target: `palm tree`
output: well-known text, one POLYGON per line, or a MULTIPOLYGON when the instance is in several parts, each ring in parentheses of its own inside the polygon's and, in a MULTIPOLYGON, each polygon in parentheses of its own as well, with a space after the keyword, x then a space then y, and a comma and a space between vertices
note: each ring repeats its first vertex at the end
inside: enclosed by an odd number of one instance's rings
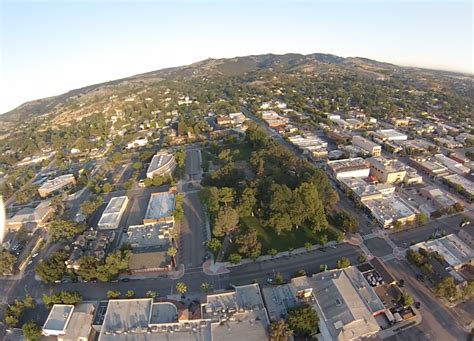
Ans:
POLYGON ((176 266, 176 260, 175 258, 177 254, 177 249, 175 247, 171 246, 168 250, 167 252, 168 254, 172 259, 173 266, 176 266))
POLYGON ((178 282, 176 285, 176 288, 177 292, 183 296, 187 292, 187 288, 186 284, 182 282, 178 282))
POLYGON ((287 341, 293 335, 293 331, 289 328, 288 324, 283 320, 278 320, 280 321, 273 322, 270 326, 270 341, 287 341))
POLYGON ((212 288, 210 284, 206 282, 203 282, 201 285, 201 291, 205 292, 203 293, 208 293, 208 292, 213 289, 212 288))

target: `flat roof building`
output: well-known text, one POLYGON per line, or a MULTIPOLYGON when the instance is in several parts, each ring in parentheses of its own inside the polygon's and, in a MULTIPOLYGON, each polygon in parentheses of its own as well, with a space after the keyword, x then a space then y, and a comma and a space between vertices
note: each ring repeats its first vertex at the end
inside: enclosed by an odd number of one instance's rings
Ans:
POLYGON ((460 186, 465 195, 471 200, 474 198, 474 182, 457 174, 453 174, 451 175, 447 175, 442 178, 450 184, 456 186, 456 185, 460 186))
POLYGON ((363 158, 352 158, 350 159, 346 159, 330 161, 327 164, 331 172, 336 179, 351 178, 355 178, 360 177, 364 178, 369 176, 370 170, 368 165, 363 158))
POLYGON ((462 164, 442 154, 436 154, 434 157, 435 159, 446 167, 452 172, 460 175, 464 175, 470 173, 470 169, 462 164))
POLYGON ((49 314, 45 323, 42 328, 43 334, 47 336, 55 336, 64 335, 67 327, 72 315, 74 309, 74 305, 54 304, 49 314))
POLYGON ((380 156, 381 154, 381 146, 361 136, 353 136, 352 139, 352 144, 364 150, 371 155, 375 157, 380 156))
POLYGON ((130 225, 128 228, 121 243, 130 245, 134 249, 143 249, 164 250, 168 249, 172 231, 174 227, 172 223, 160 223, 162 224, 130 225))
POLYGON ((364 202, 365 207, 369 210, 371 214, 374 218, 382 227, 387 228, 391 226, 397 221, 403 224, 414 221, 416 217, 416 214, 414 209, 406 203, 402 202, 400 198, 395 196, 394 196, 371 200, 364 202))
POLYGON ((451 234, 444 237, 426 241, 411 246, 410 249, 416 251, 420 248, 426 249, 429 252, 436 252, 444 258, 444 259, 452 268, 457 270, 466 264, 474 265, 474 250, 464 242, 455 234, 451 234))
POLYGON ((239 341, 244 340, 268 340, 267 330, 270 323, 258 284, 249 284, 251 285, 236 286, 234 291, 227 292, 216 294, 207 295, 207 301, 202 305, 203 317, 211 320, 212 334, 213 340, 239 341))
POLYGON ((51 180, 48 180, 41 185, 38 189, 38 193, 39 193, 41 197, 46 197, 53 193, 60 191, 60 190, 76 183, 76 180, 73 174, 65 174, 67 175, 62 175, 55 178, 51 180))
POLYGON ((109 202, 98 223, 98 229, 104 230, 115 229, 119 227, 122 216, 127 206, 128 202, 128 196, 121 196, 119 197, 115 197, 111 198, 109 202))
POLYGON ((176 188, 172 188, 167 192, 151 193, 144 219, 144 224, 167 223, 174 223, 174 214, 176 199, 176 188))
POLYGON ((448 169, 435 160, 431 158, 423 157, 410 157, 409 162, 411 165, 424 173, 430 176, 435 178, 441 176, 449 174, 448 169))
POLYGON ((382 130, 378 130, 373 134, 377 137, 383 141, 396 141, 407 140, 408 136, 393 129, 380 129, 382 130))
POLYGON ((29 229, 32 229, 36 227, 44 227, 49 220, 53 215, 55 211, 54 208, 50 204, 50 200, 40 202, 35 208, 25 207, 21 209, 13 216, 5 220, 5 225, 6 229, 13 230, 17 230, 23 226, 29 229))
POLYGON ((347 268, 327 271, 308 277, 301 277, 293 278, 291 282, 295 289, 298 298, 311 302, 320 317, 319 326, 322 340, 353 340, 374 335, 381 329, 375 317, 385 312, 385 306, 359 270, 353 266, 347 268))
POLYGON ((403 181, 405 177, 406 173, 406 166, 401 162, 395 159, 389 159, 382 157, 376 158, 372 157, 367 159, 370 166, 370 171, 371 175, 375 176, 378 180, 384 183, 399 183, 403 181))
POLYGON ((86 341, 90 340, 92 329, 92 325, 94 313, 94 305, 89 303, 81 303, 76 305, 73 311, 69 322, 66 327, 64 335, 58 335, 58 341, 86 341))
POLYGON ((147 178, 152 178, 155 176, 160 176, 169 175, 173 172, 176 167, 176 162, 173 154, 163 151, 161 151, 154 155, 147 170, 146 174, 147 178))
POLYGON ((312 133, 307 133, 300 135, 292 136, 288 138, 290 142, 297 146, 303 150, 308 152, 311 156, 319 157, 327 155, 327 142, 323 141, 320 137, 312 133))
POLYGON ((433 186, 427 186, 420 189, 420 194, 433 202, 436 209, 445 209, 450 207, 454 205, 459 202, 454 196, 445 191, 440 188, 433 186))
POLYGON ((172 261, 167 251, 168 249, 167 247, 166 250, 150 252, 133 253, 130 255, 129 264, 128 268, 132 274, 144 273, 155 272, 165 272, 171 270, 172 266, 172 261))

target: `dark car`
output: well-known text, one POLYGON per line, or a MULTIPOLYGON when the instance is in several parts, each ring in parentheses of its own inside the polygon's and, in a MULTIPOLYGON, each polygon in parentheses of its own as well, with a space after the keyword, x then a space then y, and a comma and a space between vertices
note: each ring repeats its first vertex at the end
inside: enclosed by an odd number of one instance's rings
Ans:
POLYGON ((414 306, 415 306, 416 309, 420 309, 421 305, 421 302, 415 302, 414 306))
POLYGON ((131 280, 128 278, 124 278, 120 281, 124 282, 128 282, 131 280))
POLYGON ((404 285, 405 281, 402 279, 400 280, 399 281, 398 286, 400 287, 404 287, 404 285))

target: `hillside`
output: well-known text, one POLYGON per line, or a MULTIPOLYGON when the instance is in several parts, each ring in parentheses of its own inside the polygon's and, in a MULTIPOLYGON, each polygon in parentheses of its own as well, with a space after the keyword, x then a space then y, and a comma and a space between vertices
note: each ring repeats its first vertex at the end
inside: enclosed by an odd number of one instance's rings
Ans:
POLYGON ((139 94, 147 91, 153 86, 164 80, 171 81, 210 78, 234 77, 267 72, 294 74, 298 73, 307 74, 332 73, 337 77, 342 77, 346 74, 352 74, 371 80, 381 80, 394 79, 422 90, 441 90, 447 94, 452 93, 462 96, 474 97, 472 86, 473 76, 441 71, 402 67, 387 63, 380 62, 364 58, 344 58, 332 55, 315 53, 307 55, 295 54, 276 55, 272 54, 247 56, 224 59, 208 59, 190 65, 159 70, 137 75, 122 79, 88 86, 70 91, 61 95, 28 102, 21 105, 17 108, 0 116, 0 130, 4 133, 17 124, 33 118, 49 115, 53 124, 63 124, 92 114, 109 111, 115 109, 109 100, 111 96, 125 96, 132 91, 139 94))

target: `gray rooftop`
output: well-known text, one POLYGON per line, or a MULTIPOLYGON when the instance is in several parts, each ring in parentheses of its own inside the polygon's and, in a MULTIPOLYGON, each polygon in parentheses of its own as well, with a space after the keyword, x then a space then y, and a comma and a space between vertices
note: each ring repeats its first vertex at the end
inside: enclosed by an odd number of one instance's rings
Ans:
POLYGON ((51 331, 64 332, 69 321, 71 315, 74 309, 74 305, 55 304, 52 308, 45 323, 43 327, 43 331, 48 332, 46 331, 51 331))
POLYGON ((160 192, 158 193, 152 193, 149 201, 145 216, 145 219, 157 219, 172 216, 174 211, 175 205, 175 199, 176 195, 174 193, 166 192, 160 192))
POLYGON ((177 322, 178 312, 177 307, 173 303, 167 302, 160 302, 156 303, 153 303, 150 324, 157 324, 170 323, 177 322))

